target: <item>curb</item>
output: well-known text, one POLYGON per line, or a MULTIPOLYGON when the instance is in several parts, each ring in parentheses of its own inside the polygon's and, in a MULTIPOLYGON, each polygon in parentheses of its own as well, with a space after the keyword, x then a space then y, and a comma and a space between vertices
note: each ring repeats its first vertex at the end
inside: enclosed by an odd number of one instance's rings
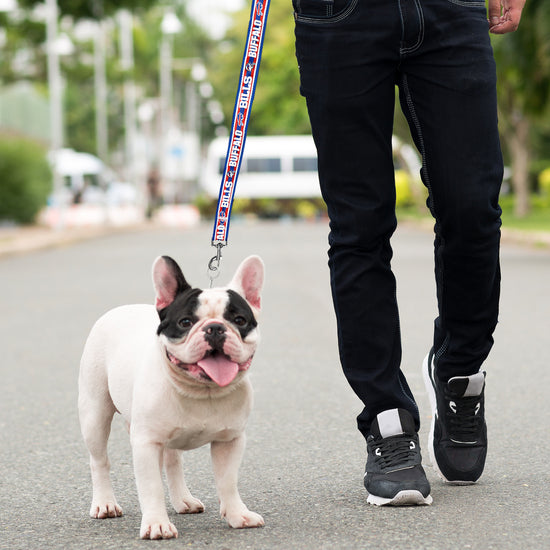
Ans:
POLYGON ((63 229, 52 229, 41 226, 5 228, 0 229, 0 258, 32 252, 45 249, 63 246, 67 246, 90 239, 121 233, 144 230, 147 226, 146 224, 119 227, 90 227, 63 229))

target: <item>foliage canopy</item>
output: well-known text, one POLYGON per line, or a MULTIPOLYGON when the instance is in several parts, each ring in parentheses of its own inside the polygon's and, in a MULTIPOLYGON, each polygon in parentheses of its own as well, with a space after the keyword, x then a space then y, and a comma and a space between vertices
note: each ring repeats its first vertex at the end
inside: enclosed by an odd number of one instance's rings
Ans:
MULTIPOLYGON (((89 19, 102 19, 107 16, 113 15, 117 11, 121 9, 127 9, 135 11, 148 9, 157 4, 158 0, 57 0, 59 10, 62 15, 69 15, 76 19, 88 18, 89 19)), ((24 8, 32 8, 41 2, 41 0, 18 0, 19 5, 24 8)))
MULTIPOLYGON (((261 135, 292 134, 303 134, 311 132, 305 101, 299 94, 299 76, 295 53, 294 22, 291 1, 287 2, 271 2, 265 37, 260 70, 249 127, 250 134, 261 135)), ((212 81, 216 90, 216 95, 222 104, 227 121, 231 121, 249 18, 249 6, 235 14, 234 22, 227 34, 226 38, 219 48, 219 53, 212 65, 212 81)))

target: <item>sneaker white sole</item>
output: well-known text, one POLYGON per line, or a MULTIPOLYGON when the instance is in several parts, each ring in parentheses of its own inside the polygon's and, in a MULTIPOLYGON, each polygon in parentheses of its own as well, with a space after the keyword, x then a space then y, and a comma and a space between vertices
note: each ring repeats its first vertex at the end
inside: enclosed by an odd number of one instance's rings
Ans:
POLYGON ((430 429, 428 438, 428 449, 431 462, 434 469, 439 477, 446 483, 450 485, 471 485, 477 483, 474 481, 455 481, 447 479, 441 471, 436 460, 434 448, 434 433, 437 410, 437 403, 435 391, 430 375, 428 362, 429 356, 429 352, 424 359, 422 368, 424 381, 431 406, 432 414, 430 429))
POLYGON ((431 505, 433 501, 431 494, 425 497, 417 490, 404 490, 397 493, 392 499, 369 494, 367 500, 368 503, 378 506, 402 506, 425 505, 431 505))

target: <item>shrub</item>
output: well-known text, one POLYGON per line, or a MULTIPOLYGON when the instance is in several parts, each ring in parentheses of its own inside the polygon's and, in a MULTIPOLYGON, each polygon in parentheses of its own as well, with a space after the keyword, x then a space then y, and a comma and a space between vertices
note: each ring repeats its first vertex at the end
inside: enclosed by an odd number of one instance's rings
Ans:
POLYGON ((396 170, 395 173, 396 202, 396 207, 402 207, 411 205, 414 202, 410 184, 410 178, 408 174, 403 170, 396 170))
POLYGON ((550 196, 550 167, 541 171, 538 176, 538 180, 539 188, 541 194, 546 196, 550 196))
POLYGON ((4 135, 0 137, 0 220, 12 221, 23 224, 32 223, 40 210, 45 206, 52 187, 52 176, 49 164, 44 149, 36 143, 25 138, 4 135))

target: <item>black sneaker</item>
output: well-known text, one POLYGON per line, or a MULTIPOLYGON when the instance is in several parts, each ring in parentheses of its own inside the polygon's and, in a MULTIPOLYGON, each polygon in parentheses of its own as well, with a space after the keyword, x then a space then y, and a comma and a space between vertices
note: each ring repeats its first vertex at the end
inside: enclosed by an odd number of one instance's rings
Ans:
POLYGON ((391 409, 378 414, 371 426, 371 434, 367 439, 367 460, 364 481, 365 488, 369 494, 366 502, 376 505, 393 505, 398 506, 431 504, 430 486, 421 464, 421 457, 418 436, 415 430, 414 421, 409 412, 403 409, 391 409))
POLYGON ((435 374, 435 370, 433 353, 431 351, 424 361, 423 368, 424 378, 432 408, 432 421, 429 438, 429 451, 433 466, 444 481, 455 484, 474 484, 480 477, 483 471, 487 452, 487 432, 484 414, 484 400, 485 372, 481 371, 473 375, 453 377, 446 383, 441 382, 435 374))

